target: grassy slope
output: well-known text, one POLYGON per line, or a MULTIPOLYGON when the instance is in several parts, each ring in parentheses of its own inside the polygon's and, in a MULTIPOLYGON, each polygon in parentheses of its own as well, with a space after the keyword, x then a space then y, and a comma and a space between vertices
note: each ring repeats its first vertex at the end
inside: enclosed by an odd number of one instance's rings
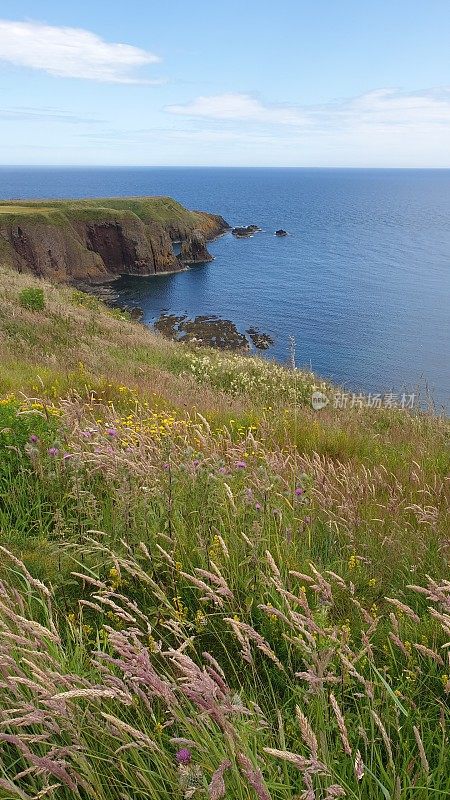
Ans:
MULTIPOLYGON (((6 587, 6 626, 9 638, 3 652, 41 687, 7 685, 1 702, 8 733, 24 733, 10 708, 55 709, 53 696, 69 688, 86 691, 90 700, 74 700, 56 717, 64 732, 48 731, 53 747, 66 746, 67 775, 49 767, 15 782, 28 797, 59 781, 58 798, 73 798, 73 782, 84 781, 85 797, 107 800, 131 796, 162 800, 190 795, 206 797, 213 771, 226 760, 232 762, 225 775, 228 798, 290 800, 314 784, 315 797, 331 800, 336 783, 351 797, 405 799, 449 796, 445 704, 449 688, 445 608, 448 534, 449 423, 442 419, 388 410, 326 408, 316 415, 308 405, 315 377, 242 357, 187 349, 164 340, 79 292, 44 284, 46 309, 35 313, 20 306, 19 292, 33 280, 4 270, 0 275, 0 437, 0 524, 3 544, 23 560, 33 575, 54 586, 52 600, 15 563, 5 583, 19 585, 24 604, 22 615, 48 626, 48 635, 15 618, 17 600, 6 587), (200 673, 180 656, 158 654, 160 641, 163 649, 180 646, 200 666, 207 650, 218 660, 223 677, 200 673), (108 656, 123 654, 109 682, 89 653, 98 647, 108 656), (177 766, 170 737, 193 739, 191 765, 177 766), (130 684, 129 675, 149 658, 170 694, 148 673, 130 684), (43 671, 32 674, 22 660, 30 649, 41 653, 31 660, 43 671), (116 697, 100 700, 87 685, 101 686, 116 697), (95 586, 72 578, 74 569, 100 581, 95 586), (424 597, 408 585, 426 586, 429 574, 436 582, 424 597), (143 736, 158 746, 158 755, 147 756, 143 736), (123 750, 118 761, 115 750, 135 740, 140 746, 123 750), (158 699, 145 700, 151 684, 158 699), (387 597, 409 604, 399 609, 387 597), (105 725, 104 712, 117 718, 105 725)), ((4 784, 31 763, 21 742, 1 746, 0 798, 17 796, 4 784)), ((45 756, 48 746, 36 743, 33 751, 45 756)), ((32 730, 47 731, 45 718, 32 730)))
POLYGON ((162 224, 179 225, 194 228, 199 220, 195 212, 190 212, 170 197, 153 197, 141 198, 125 197, 62 201, 41 200, 31 201, 0 202, 0 223, 12 223, 19 217, 21 221, 37 222, 41 221, 54 224, 66 224, 73 219, 91 219, 98 220, 110 217, 125 218, 131 215, 136 216, 146 223, 155 222, 162 224))

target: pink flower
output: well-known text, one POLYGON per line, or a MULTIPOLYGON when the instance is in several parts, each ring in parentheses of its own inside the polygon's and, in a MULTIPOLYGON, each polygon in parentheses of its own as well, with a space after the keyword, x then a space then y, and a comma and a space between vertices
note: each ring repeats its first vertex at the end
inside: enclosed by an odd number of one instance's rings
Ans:
POLYGON ((297 496, 301 496, 304 492, 303 488, 301 487, 296 487, 295 491, 295 495, 297 496))
POLYGON ((245 469, 247 465, 245 461, 241 460, 243 461, 239 461, 236 463, 236 467, 239 469, 245 469))
POLYGON ((182 748, 178 750, 175 757, 178 764, 186 765, 190 763, 192 756, 191 751, 187 748, 182 748))
POLYGON ((107 435, 111 437, 113 437, 117 436, 117 429, 112 427, 106 430, 107 435))
POLYGON ((29 438, 30 442, 33 443, 37 443, 39 440, 37 435, 35 434, 31 434, 29 438))
POLYGON ((58 448, 54 447, 52 447, 47 450, 49 456, 55 457, 57 456, 59 452, 58 448))

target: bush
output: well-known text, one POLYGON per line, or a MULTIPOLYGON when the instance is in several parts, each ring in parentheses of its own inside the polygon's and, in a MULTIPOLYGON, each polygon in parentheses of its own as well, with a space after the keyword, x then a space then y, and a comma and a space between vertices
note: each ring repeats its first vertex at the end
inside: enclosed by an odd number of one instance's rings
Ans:
POLYGON ((19 295, 19 302, 22 307, 35 311, 42 311, 45 307, 45 301, 43 289, 34 287, 30 287, 22 290, 19 295))

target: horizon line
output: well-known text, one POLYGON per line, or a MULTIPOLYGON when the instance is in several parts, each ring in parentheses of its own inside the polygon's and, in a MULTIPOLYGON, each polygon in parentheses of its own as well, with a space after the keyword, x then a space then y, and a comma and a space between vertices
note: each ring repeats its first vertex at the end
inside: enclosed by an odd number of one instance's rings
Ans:
POLYGON ((106 168, 129 169, 133 168, 140 169, 260 169, 337 170, 450 170, 450 166, 372 166, 368 165, 364 166, 351 166, 341 165, 337 166, 277 165, 251 165, 247 166, 243 165, 179 164, 175 165, 171 164, 69 164, 50 164, 0 164, 0 169, 38 168, 51 168, 55 169, 62 168, 102 169, 106 168))

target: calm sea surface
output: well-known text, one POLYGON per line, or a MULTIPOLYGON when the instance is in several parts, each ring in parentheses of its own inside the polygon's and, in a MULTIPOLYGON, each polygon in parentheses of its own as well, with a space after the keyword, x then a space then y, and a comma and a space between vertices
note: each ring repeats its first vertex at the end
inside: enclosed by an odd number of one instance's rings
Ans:
POLYGON ((243 331, 252 325, 275 338, 275 345, 266 355, 284 362, 289 351, 289 336, 295 337, 297 364, 311 366, 319 374, 345 385, 351 391, 381 392, 411 390, 427 383, 438 405, 450 405, 450 170, 354 170, 165 168, 0 168, 0 195, 1 199, 169 194, 190 208, 220 213, 233 225, 255 223, 265 230, 248 240, 237 240, 228 234, 209 245, 216 261, 180 274, 153 278, 123 278, 116 284, 124 301, 142 306, 149 324, 164 311, 186 315, 213 314, 232 320, 243 331), (279 226, 291 235, 278 239, 272 234, 279 226))

